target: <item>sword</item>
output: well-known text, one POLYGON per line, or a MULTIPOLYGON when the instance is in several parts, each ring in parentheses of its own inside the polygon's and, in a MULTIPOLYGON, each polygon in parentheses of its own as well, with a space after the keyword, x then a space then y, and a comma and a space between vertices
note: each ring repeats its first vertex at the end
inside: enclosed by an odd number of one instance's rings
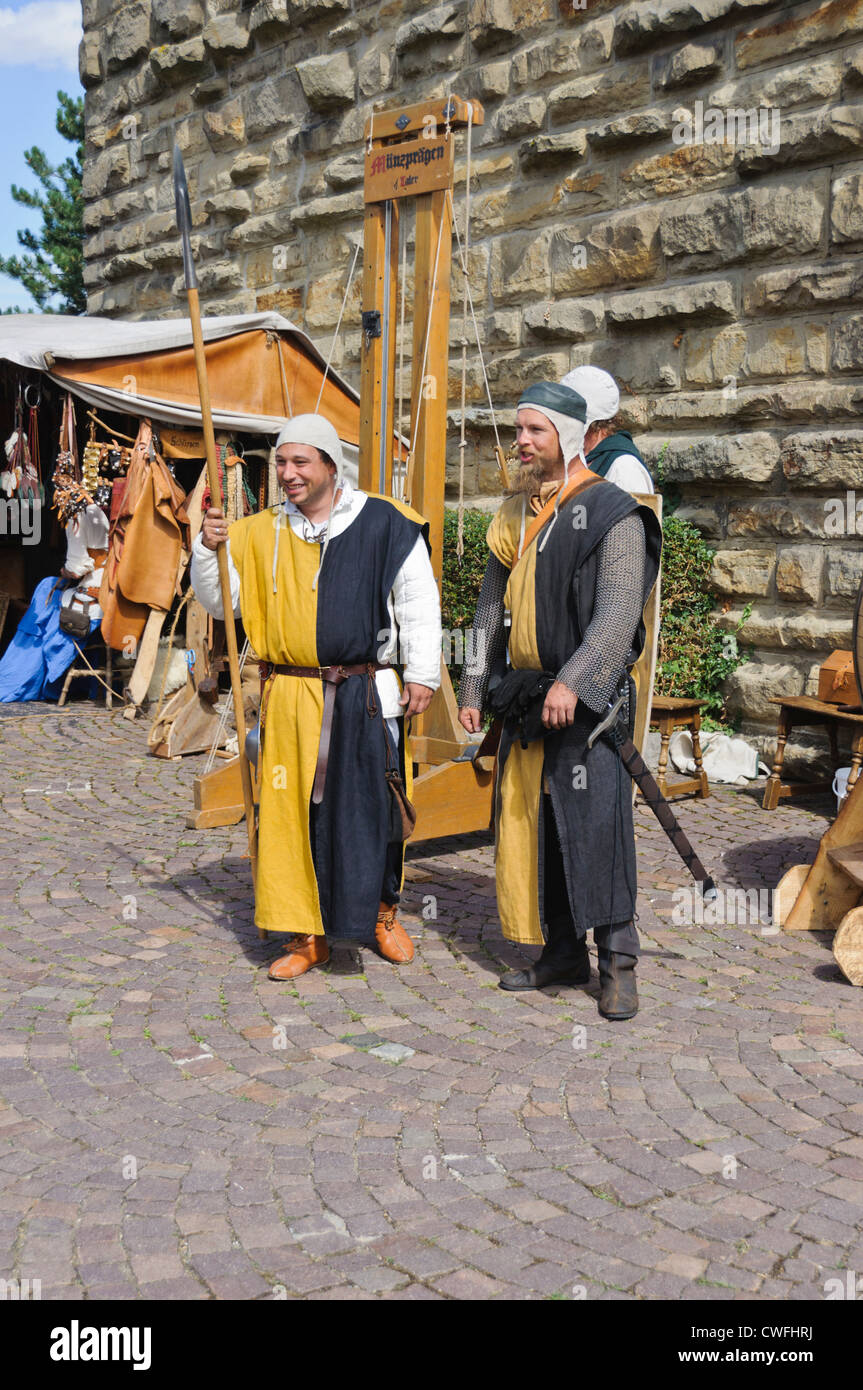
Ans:
POLYGON ((717 897, 717 890, 713 879, 707 872, 677 820, 667 800, 663 795, 619 717, 627 696, 622 693, 615 703, 609 702, 608 710, 589 736, 587 746, 589 750, 600 737, 605 737, 618 754, 624 767, 643 794, 646 802, 657 818, 676 851, 700 887, 704 901, 711 901, 717 897))

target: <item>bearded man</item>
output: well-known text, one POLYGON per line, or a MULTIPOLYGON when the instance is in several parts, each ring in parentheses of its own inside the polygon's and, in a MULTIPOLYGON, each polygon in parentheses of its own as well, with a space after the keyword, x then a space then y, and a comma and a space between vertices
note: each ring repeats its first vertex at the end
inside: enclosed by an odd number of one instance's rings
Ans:
POLYGON ((403 877, 403 829, 386 773, 398 773, 409 796, 412 767, 401 726, 405 718, 426 710, 440 679, 441 626, 438 592, 429 558, 427 523, 403 503, 359 491, 344 477, 341 444, 334 426, 319 414, 294 416, 278 435, 275 457, 283 504, 227 525, 221 510, 210 507, 192 553, 191 582, 200 601, 215 617, 222 617, 216 548, 227 537, 232 600, 254 651, 263 662, 259 761, 260 805, 255 921, 261 929, 286 936, 285 952, 269 969, 271 979, 292 979, 329 960, 329 940, 334 937, 375 944, 385 959, 399 964, 413 959, 414 945, 395 916, 403 877), (397 676, 396 651, 403 659, 403 689, 397 676))
POLYGON ((512 717, 503 719, 495 793, 497 903, 504 933, 511 941, 544 946, 538 960, 527 969, 505 973, 499 984, 508 991, 588 982, 590 971, 586 934, 592 928, 598 951, 601 1014, 610 1019, 631 1019, 638 1007, 635 970, 639 947, 635 925, 636 881, 631 782, 616 752, 601 739, 588 751, 588 737, 613 698, 629 684, 628 672, 644 644, 643 607, 658 574, 661 534, 654 514, 624 491, 592 474, 584 460, 586 402, 580 394, 558 383, 541 382, 524 392, 517 409, 517 440, 522 468, 516 487, 493 518, 488 534, 489 557, 476 612, 478 664, 465 670, 459 693, 459 720, 469 732, 479 732, 490 674, 504 646, 504 610, 511 613, 508 683, 529 691, 546 672, 547 691, 541 696, 541 737, 531 738, 512 717))

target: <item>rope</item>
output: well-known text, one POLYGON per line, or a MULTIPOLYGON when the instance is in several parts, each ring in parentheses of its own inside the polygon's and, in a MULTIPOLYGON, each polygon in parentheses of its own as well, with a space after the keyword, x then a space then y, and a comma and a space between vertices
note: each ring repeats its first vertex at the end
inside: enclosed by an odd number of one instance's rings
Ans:
POLYGON ((327 361, 315 407, 315 414, 319 408, 324 389, 328 376, 345 309, 349 295, 359 253, 362 245, 358 243, 356 247, 345 291, 333 336, 327 361))
POLYGON ((406 500, 406 476, 403 440, 404 414, 404 357, 407 267, 407 238, 405 234, 402 245, 402 263, 400 281, 400 314, 398 350, 399 354, 399 391, 398 414, 398 450, 399 456, 398 479, 398 487, 394 487, 394 496, 398 496, 401 501, 406 500))
MULTIPOLYGON (((491 392, 486 370, 480 335, 471 292, 467 276, 467 268, 461 242, 458 226, 453 213, 453 218, 460 261, 467 291, 468 301, 474 326, 481 367, 487 395, 497 447, 501 448, 499 435, 491 392)), ((447 189, 447 197, 451 210, 453 209, 451 191, 447 189)))
MULTIPOLYGON (((429 312, 424 341, 423 354, 420 378, 420 400, 417 404, 416 417, 414 424, 414 431, 411 443, 410 454, 412 460, 418 435, 421 412, 425 399, 424 387, 425 375, 432 322, 438 274, 439 258, 445 217, 442 216, 440 222, 429 305, 429 312)), ((447 190, 447 198, 452 211, 451 196, 447 190)))
POLYGON ((106 683, 90 664, 77 642, 74 638, 71 639, 74 645, 85 666, 92 676, 115 698, 119 698, 113 688, 106 683))
MULTIPOLYGON (((464 558, 464 481, 465 453, 467 445, 466 432, 467 339, 466 334, 466 325, 468 301, 467 268, 463 269, 461 411, 459 454, 459 485, 456 552, 459 562, 464 558)), ((464 262, 469 263, 471 169, 473 104, 468 102, 468 120, 466 146, 465 223, 464 262)))
MULTIPOLYGON (((226 727, 227 719, 232 707, 232 700, 229 693, 224 696, 220 709, 220 715, 217 727, 204 769, 204 776, 211 771, 215 762, 216 752, 222 740, 222 736, 226 727)), ((250 646, 249 641, 247 637, 241 652, 238 663, 241 682, 243 668, 250 646)))

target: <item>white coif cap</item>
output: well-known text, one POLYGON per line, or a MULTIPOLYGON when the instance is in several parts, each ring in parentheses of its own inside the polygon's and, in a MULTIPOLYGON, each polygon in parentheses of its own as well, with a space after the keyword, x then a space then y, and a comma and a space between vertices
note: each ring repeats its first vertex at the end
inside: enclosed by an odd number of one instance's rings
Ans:
POLYGON ((341 479, 344 466, 344 461, 340 438, 334 426, 323 415, 312 413, 297 415, 286 422, 277 439, 275 448, 288 443, 302 444, 314 447, 328 454, 336 466, 337 478, 341 479))
POLYGON ((596 421, 610 420, 617 414, 620 403, 620 391, 613 377, 605 370, 589 365, 584 365, 575 369, 562 378, 561 384, 581 394, 587 403, 587 416, 586 423, 588 427, 596 421))

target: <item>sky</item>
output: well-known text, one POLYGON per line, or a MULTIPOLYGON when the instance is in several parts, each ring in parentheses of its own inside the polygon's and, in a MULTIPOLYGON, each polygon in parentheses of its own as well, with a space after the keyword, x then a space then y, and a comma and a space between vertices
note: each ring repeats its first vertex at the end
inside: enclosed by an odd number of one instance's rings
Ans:
MULTIPOLYGON (((0 0, 0 254, 7 256, 19 252, 16 231, 28 227, 37 230, 42 222, 39 214, 14 202, 9 189, 13 183, 33 191, 39 184, 24 162, 24 151, 34 145, 40 147, 55 165, 69 154, 72 146, 55 131, 58 89, 72 96, 82 95, 77 66, 77 51, 82 29, 80 0, 0 0)), ((18 305, 22 310, 36 306, 20 282, 0 274, 0 310, 18 305)))

